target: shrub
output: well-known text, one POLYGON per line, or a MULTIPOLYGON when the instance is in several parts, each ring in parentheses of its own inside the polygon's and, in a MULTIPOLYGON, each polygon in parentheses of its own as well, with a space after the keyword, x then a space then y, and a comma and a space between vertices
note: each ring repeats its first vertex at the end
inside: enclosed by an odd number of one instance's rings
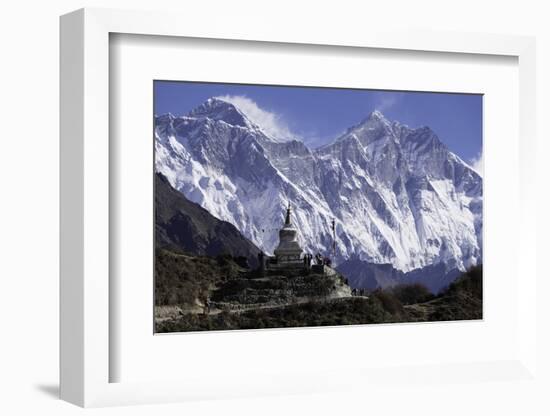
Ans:
POLYGON ((400 302, 405 305, 420 303, 422 303, 430 300, 434 297, 427 287, 419 283, 415 283, 413 284, 404 284, 398 285, 391 289, 391 291, 400 302))

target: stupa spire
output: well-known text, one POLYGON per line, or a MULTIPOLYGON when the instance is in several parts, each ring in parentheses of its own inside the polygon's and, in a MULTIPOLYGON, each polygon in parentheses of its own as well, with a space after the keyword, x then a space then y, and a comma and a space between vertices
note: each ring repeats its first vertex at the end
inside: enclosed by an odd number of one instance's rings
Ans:
POLYGON ((285 225, 291 225, 291 216, 290 218, 291 212, 291 205, 289 200, 286 215, 285 221, 285 225))

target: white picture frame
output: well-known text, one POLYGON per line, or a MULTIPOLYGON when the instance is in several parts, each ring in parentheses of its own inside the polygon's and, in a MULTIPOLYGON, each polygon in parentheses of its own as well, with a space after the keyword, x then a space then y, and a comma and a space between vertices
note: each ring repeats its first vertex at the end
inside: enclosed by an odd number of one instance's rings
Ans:
POLYGON ((185 19, 177 14, 97 9, 83 9, 61 17, 61 267, 60 350, 61 398, 82 407, 179 401, 201 398, 252 396, 266 394, 321 392, 357 386, 371 386, 382 380, 389 380, 388 373, 400 377, 413 374, 412 379, 434 380, 442 373, 466 381, 479 382, 478 373, 520 381, 536 376, 536 270, 532 247, 536 239, 536 193, 531 180, 535 167, 535 40, 529 37, 484 34, 377 31, 373 29, 356 28, 335 32, 312 26, 306 31, 299 28, 280 29, 280 25, 262 24, 237 25, 222 21, 215 25, 202 25, 200 19, 185 19), (207 378, 172 381, 130 382, 111 382, 110 366, 117 357, 110 348, 110 315, 111 301, 109 244, 110 232, 110 199, 109 116, 109 36, 114 33, 140 35, 216 39, 257 42, 398 50, 427 51, 444 54, 501 55, 518 58, 519 71, 519 118, 520 210, 517 252, 523 275, 517 295, 519 329, 517 355, 507 360, 421 365, 402 373, 395 369, 372 369, 367 373, 344 368, 333 370, 322 379, 310 374, 278 374, 259 380, 237 380, 230 386, 214 383, 207 378))

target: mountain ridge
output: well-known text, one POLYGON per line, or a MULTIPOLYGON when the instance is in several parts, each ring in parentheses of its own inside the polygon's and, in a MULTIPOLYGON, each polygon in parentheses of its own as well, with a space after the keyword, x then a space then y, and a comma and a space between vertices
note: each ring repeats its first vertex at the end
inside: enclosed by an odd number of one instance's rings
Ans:
POLYGON ((265 134, 260 127, 247 120, 247 127, 235 114, 243 115, 233 104, 219 100, 215 104, 215 115, 202 110, 182 117, 157 116, 155 120, 156 170, 166 176, 173 187, 220 219, 230 222, 247 238, 267 253, 272 252, 277 242, 276 230, 282 222, 283 207, 290 201, 295 208, 295 222, 301 233, 300 242, 307 251, 329 254, 332 246, 331 223, 335 219, 337 249, 335 261, 341 263, 355 256, 363 261, 381 264, 387 263, 404 272, 443 262, 447 271, 455 269, 463 270, 482 261, 482 177, 447 148, 429 127, 410 128, 398 122, 390 122, 379 112, 374 112, 329 144, 313 150, 298 140, 276 141, 265 134), (225 120, 219 118, 222 113, 228 116, 225 120))

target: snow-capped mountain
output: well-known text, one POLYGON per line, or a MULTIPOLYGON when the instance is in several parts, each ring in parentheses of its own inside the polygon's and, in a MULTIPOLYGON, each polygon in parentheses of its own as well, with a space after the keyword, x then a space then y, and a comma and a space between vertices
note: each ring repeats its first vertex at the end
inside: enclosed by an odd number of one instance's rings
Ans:
POLYGON ((278 231, 283 221, 284 207, 290 202, 294 209, 293 219, 299 231, 300 243, 306 251, 330 254, 332 247, 331 220, 336 222, 336 264, 351 258, 371 263, 388 264, 404 272, 443 262, 448 270, 456 269, 463 270, 482 261, 482 179, 475 171, 448 149, 428 127, 410 128, 397 122, 390 122, 377 110, 330 144, 313 150, 297 140, 282 141, 268 135, 233 104, 213 97, 185 116, 160 115, 155 120, 156 170, 166 176, 173 187, 220 219, 233 223, 251 242, 271 254, 278 243, 278 231))

